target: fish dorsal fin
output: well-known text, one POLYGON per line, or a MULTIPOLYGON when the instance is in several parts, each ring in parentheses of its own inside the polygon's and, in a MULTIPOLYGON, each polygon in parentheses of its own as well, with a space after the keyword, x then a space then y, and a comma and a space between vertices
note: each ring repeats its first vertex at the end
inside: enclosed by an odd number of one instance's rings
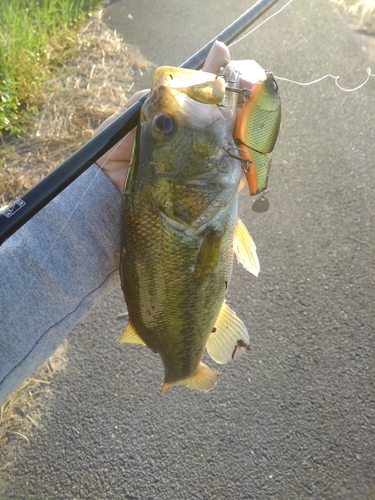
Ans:
POLYGON ((123 343, 130 343, 135 344, 146 345, 142 339, 139 336, 129 321, 122 335, 119 337, 118 342, 123 343))
POLYGON ((233 248, 237 258, 238 263, 242 264, 244 268, 254 275, 258 276, 260 268, 259 261, 256 252, 256 247, 254 242, 243 222, 239 217, 236 228, 233 248))
POLYGON ((211 333, 206 346, 207 352, 214 361, 218 363, 223 364, 236 357, 245 350, 250 350, 249 343, 249 338, 246 326, 243 323, 237 316, 235 312, 224 302, 219 313, 219 315, 212 333, 211 333))
POLYGON ((162 386, 161 393, 163 393, 171 387, 175 385, 183 385, 199 390, 204 391, 208 391, 213 388, 216 383, 218 379, 218 372, 210 368, 206 365, 201 362, 197 370, 191 377, 175 382, 170 382, 164 381, 162 386))

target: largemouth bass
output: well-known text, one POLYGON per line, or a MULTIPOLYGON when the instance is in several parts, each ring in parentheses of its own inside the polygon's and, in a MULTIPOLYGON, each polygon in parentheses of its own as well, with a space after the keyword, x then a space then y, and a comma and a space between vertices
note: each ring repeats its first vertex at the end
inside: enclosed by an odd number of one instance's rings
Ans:
MULTIPOLYGON (((224 301, 231 275, 234 251, 245 268, 257 275, 259 266, 254 244, 244 225, 238 218, 238 188, 241 176, 241 162, 231 155, 237 150, 232 136, 236 110, 236 95, 226 91, 226 79, 213 74, 162 66, 153 75, 151 93, 143 105, 123 199, 120 273, 122 286, 129 313, 129 322, 119 341, 146 345, 161 356, 165 373, 162 392, 174 385, 184 385, 201 390, 210 390, 217 381, 218 373, 201 362, 205 347, 210 355, 217 363, 225 363, 240 352, 249 349, 247 328, 224 301)), ((236 76, 227 68, 225 78, 233 80, 236 76)))

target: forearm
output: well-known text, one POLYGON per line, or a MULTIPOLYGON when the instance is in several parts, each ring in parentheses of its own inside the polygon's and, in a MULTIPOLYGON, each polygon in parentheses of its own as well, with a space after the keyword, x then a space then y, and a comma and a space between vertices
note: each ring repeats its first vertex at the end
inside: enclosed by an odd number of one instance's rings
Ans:
POLYGON ((43 362, 51 355, 73 327, 100 298, 118 282, 118 275, 121 195, 104 174, 94 165, 75 181, 0 247, 0 403, 14 390, 43 362))

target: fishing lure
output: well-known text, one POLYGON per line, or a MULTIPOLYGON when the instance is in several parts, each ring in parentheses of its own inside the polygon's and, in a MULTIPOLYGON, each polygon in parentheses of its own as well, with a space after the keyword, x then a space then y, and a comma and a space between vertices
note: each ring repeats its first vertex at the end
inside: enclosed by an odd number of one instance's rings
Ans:
POLYGON ((253 205, 253 210, 257 212, 266 212, 269 207, 269 202, 266 196, 273 150, 278 136, 281 120, 281 102, 275 77, 271 71, 265 71, 264 79, 254 84, 251 90, 247 89, 235 89, 227 86, 228 91, 242 92, 246 98, 236 122, 233 136, 238 148, 238 152, 243 162, 243 167, 251 196, 262 194, 253 205))
POLYGON ((250 98, 244 104, 237 120, 234 135, 234 139, 239 148, 240 156, 251 162, 247 170, 246 175, 251 195, 256 195, 266 190, 268 181, 271 159, 271 154, 274 148, 279 132, 281 119, 281 103, 278 91, 278 85, 271 71, 266 71, 266 81, 255 84, 252 89, 250 98))

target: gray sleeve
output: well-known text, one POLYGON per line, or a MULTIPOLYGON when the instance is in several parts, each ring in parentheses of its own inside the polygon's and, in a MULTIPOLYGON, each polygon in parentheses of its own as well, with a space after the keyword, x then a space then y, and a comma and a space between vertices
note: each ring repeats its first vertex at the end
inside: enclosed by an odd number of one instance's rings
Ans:
POLYGON ((12 392, 42 363, 52 354, 73 327, 98 300, 118 283, 121 196, 115 187, 94 164, 83 174, 19 230, 0 247, 0 403, 12 392))

